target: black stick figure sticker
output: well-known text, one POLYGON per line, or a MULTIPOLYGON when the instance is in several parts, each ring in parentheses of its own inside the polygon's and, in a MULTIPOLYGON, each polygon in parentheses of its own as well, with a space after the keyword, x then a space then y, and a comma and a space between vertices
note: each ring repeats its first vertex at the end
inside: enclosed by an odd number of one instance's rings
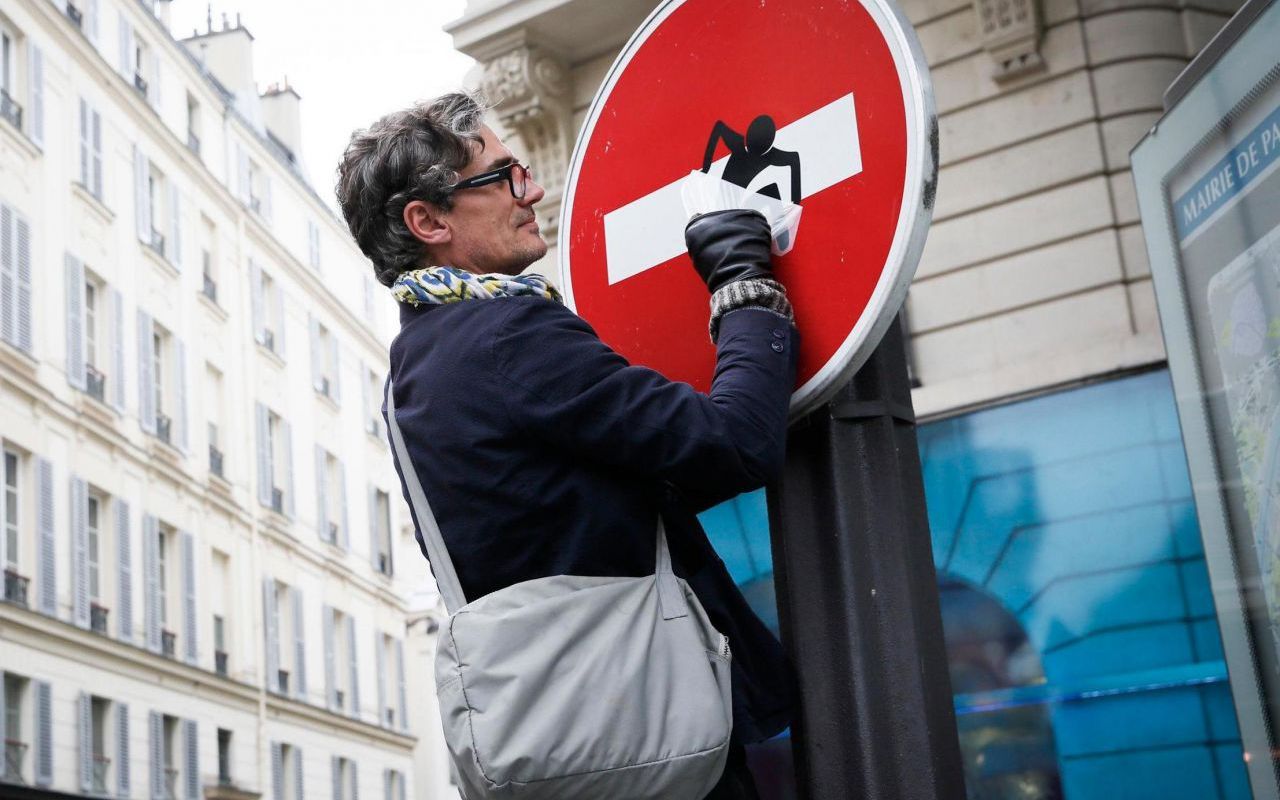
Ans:
POLYGON ((717 121, 713 127, 706 148, 701 171, 707 174, 711 168, 718 142, 723 141, 731 153, 720 178, 750 191, 753 187, 759 194, 781 200, 781 192, 776 180, 755 188, 759 178, 767 179, 766 170, 771 167, 782 167, 790 170, 790 202, 798 205, 802 199, 800 160, 798 153, 774 147, 777 130, 774 120, 768 115, 763 114, 756 117, 748 127, 745 136, 732 129, 723 121, 717 121))

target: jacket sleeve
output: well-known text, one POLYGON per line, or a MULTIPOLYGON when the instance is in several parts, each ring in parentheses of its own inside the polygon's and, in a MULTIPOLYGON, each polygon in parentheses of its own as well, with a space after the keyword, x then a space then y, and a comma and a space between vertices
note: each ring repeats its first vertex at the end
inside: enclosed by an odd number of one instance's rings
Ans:
POLYGON ((514 301, 491 341, 492 366, 512 424, 529 435, 588 461, 668 482, 700 506, 760 487, 780 474, 783 462, 788 404, 795 378, 797 333, 787 321, 766 310, 745 307, 722 318, 712 390, 708 396, 686 384, 670 381, 651 369, 633 366, 602 342, 587 323, 567 309, 545 300, 514 301))

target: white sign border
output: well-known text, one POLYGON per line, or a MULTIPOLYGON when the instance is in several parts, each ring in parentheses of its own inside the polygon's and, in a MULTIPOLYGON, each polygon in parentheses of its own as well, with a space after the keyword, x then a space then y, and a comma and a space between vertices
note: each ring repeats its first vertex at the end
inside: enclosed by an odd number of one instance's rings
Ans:
MULTIPOLYGON (((906 109, 907 161, 901 207, 886 265, 865 309, 843 343, 814 376, 793 391, 789 415, 795 420, 823 404, 864 364, 901 308, 920 258, 931 220, 937 184, 937 118, 927 63, 915 32, 899 7, 888 0, 858 0, 877 25, 893 57, 906 109)), ((561 289, 569 308, 576 308, 569 272, 569 233, 577 182, 587 146, 603 108, 621 75, 638 50, 663 21, 688 0, 666 0, 643 22, 618 55, 596 94, 574 148, 559 220, 558 274, 561 289)))

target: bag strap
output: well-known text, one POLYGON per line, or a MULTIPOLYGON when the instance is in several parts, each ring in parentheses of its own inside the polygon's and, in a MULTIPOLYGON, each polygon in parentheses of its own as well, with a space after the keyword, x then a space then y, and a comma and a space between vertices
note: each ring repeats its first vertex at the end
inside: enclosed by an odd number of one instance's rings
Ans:
POLYGON ((466 604, 466 599, 436 521, 407 450, 396 416, 392 380, 388 377, 385 394, 388 426, 393 445, 393 456, 399 464, 426 547, 429 560, 447 610, 451 614, 466 604))
MULTIPOLYGON (((392 380, 388 376, 385 393, 388 426, 393 446, 393 457, 400 467, 414 512, 422 532, 428 555, 441 595, 450 615, 466 604, 466 599, 434 516, 408 452, 396 415, 392 380)), ((674 573, 663 521, 660 514, 657 525, 655 574, 659 603, 665 621, 687 616, 689 612, 687 601, 674 573)))

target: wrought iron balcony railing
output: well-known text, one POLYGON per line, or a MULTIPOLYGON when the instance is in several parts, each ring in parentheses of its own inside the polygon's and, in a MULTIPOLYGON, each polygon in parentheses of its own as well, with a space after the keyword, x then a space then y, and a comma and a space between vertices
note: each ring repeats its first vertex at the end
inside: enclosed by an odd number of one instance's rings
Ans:
POLYGON ((0 88, 0 115, 18 130, 22 131, 23 113, 23 109, 21 105, 4 90, 0 88))
POLYGON ((139 72, 134 74, 134 87, 141 93, 143 97, 147 97, 148 93, 148 83, 139 72))
POLYGON ((179 771, 171 766, 164 769, 164 784, 163 789, 164 793, 164 800, 177 800, 178 796, 178 785, 179 771))
POLYGON ((276 352, 274 332, 269 329, 264 329, 262 335, 263 343, 266 348, 274 352, 276 352))
POLYGON ((105 375, 98 370, 94 365, 86 365, 86 392, 92 397, 100 402, 105 402, 105 375))
POLYGON ((93 791, 98 794, 104 794, 108 792, 108 779, 111 759, 95 752, 92 757, 92 783, 93 791))
POLYGON ((91 603, 90 608, 90 627, 92 631, 103 635, 107 635, 107 630, 109 613, 109 609, 96 603, 91 603))
POLYGON ((176 633, 165 630, 162 633, 162 653, 165 657, 172 658, 176 658, 176 633))
POLYGON ((187 144, 189 149, 198 156, 201 154, 201 140, 195 133, 188 131, 187 144))
POLYGON ((153 251, 162 257, 165 257, 166 243, 164 235, 158 230, 152 228, 151 233, 150 241, 145 242, 153 251))
POLYGON ((218 477, 224 477, 223 453, 213 445, 209 445, 209 469, 212 474, 218 477))
POLYGON ((162 413, 156 413, 156 434, 159 439, 167 444, 171 444, 172 422, 168 416, 162 413))
POLYGON ((321 376, 319 384, 319 390, 321 394, 327 397, 332 397, 331 388, 331 383, 330 378, 326 376, 321 376))
POLYGON ((10 569, 6 569, 4 573, 4 600, 11 603, 25 607, 28 605, 28 595, 29 579, 10 569))
POLYGON ((228 675, 228 656, 227 652, 220 650, 215 650, 215 672, 224 677, 228 675))
POLYGON ((271 498, 271 506, 272 510, 278 513, 283 513, 283 502, 284 496, 282 490, 276 487, 272 487, 271 498))
POLYGON ((5 738, 4 743, 4 762, 3 779, 8 782, 21 784, 25 782, 23 771, 25 756, 29 746, 27 743, 15 739, 5 738))
POLYGON ((254 213, 261 214, 262 212, 262 203, 261 198, 254 196, 250 196, 249 201, 249 207, 254 213))
POLYGON ((331 520, 328 524, 328 542, 335 544, 339 543, 340 528, 339 524, 331 520))
POLYGON ((83 29, 83 13, 75 6, 69 3, 68 3, 65 10, 68 18, 77 28, 83 29))
POLYGON ((390 555, 387 553, 378 553, 378 570, 383 574, 389 576, 391 575, 391 564, 390 555))
POLYGON ((289 671, 281 669, 277 671, 279 692, 283 694, 289 694, 289 681, 290 675, 289 671))
POLYGON ((345 692, 340 689, 334 689, 334 696, 335 708, 340 710, 345 709, 345 692))

